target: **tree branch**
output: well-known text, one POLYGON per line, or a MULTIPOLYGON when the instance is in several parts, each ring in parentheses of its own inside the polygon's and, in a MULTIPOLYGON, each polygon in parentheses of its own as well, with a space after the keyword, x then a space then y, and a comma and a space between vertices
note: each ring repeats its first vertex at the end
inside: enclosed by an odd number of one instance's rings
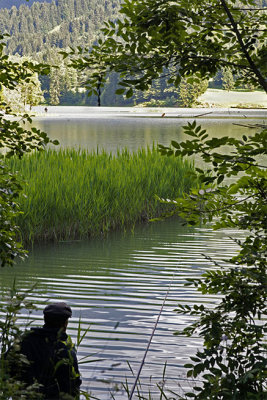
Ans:
POLYGON ((227 5, 225 0, 220 0, 223 7, 230 21, 237 38, 237 39, 246 58, 252 70, 257 77, 259 82, 266 92, 267 92, 267 82, 253 61, 248 52, 244 43, 236 22, 234 19, 232 14, 227 5))

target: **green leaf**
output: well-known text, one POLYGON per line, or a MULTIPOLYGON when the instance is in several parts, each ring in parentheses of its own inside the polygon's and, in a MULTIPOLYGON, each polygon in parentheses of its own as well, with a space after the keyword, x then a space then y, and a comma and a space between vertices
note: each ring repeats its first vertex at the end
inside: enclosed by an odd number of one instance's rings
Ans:
POLYGON ((124 94, 125 90, 124 88, 120 88, 122 89, 117 89, 116 92, 117 96, 118 95, 124 94))
POLYGON ((184 368, 193 368, 193 365, 191 364, 186 364, 185 363, 184 368))
POLYGON ((217 184, 219 185, 224 179, 224 175, 220 175, 217 180, 217 184))
POLYGON ((180 144, 179 146, 178 142, 174 141, 171 141, 171 145, 177 149, 180 149, 180 144))
POLYGON ((126 98, 129 98, 133 96, 133 89, 131 88, 127 91, 126 96, 126 98))

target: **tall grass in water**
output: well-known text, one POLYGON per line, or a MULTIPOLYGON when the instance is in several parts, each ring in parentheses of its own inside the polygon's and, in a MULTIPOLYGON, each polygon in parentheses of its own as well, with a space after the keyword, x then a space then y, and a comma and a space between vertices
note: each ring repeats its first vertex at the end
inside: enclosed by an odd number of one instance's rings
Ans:
POLYGON ((193 168, 188 161, 184 161, 173 157, 163 157, 154 149, 143 149, 131 154, 126 150, 119 152, 115 155, 104 152, 98 153, 71 149, 58 151, 50 150, 31 154, 19 159, 9 160, 12 170, 20 172, 21 176, 25 181, 25 196, 21 196, 19 200, 23 213, 19 218, 18 223, 21 229, 22 238, 25 242, 76 239, 100 235, 114 229, 130 227, 141 221, 161 214, 163 207, 155 198, 155 194, 160 196, 173 198, 194 185, 193 178, 189 173, 193 168))

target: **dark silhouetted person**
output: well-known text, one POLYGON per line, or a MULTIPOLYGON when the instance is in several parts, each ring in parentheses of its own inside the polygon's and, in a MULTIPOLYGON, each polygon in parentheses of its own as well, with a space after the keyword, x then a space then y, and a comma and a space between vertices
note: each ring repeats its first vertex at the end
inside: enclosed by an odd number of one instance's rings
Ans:
POLYGON ((79 389, 81 382, 76 355, 76 351, 70 337, 66 333, 68 321, 72 314, 71 308, 63 302, 49 304, 43 311, 45 325, 41 328, 33 328, 23 336, 20 346, 20 354, 24 355, 29 362, 24 364, 16 374, 22 382, 29 386, 36 382, 39 386, 38 393, 42 393, 47 400, 58 399, 79 399, 79 389))

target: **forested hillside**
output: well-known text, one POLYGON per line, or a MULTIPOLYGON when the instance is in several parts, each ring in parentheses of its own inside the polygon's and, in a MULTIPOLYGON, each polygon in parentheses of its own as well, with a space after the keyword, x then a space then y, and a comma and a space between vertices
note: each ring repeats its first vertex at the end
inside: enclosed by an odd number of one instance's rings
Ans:
POLYGON ((23 4, 32 6, 31 5, 35 2, 50 2, 53 0, 28 0, 30 1, 22 0, 0 0, 0 8, 10 8, 13 6, 19 7, 23 4))
MULTIPOLYGON (((62 48, 69 46, 88 46, 95 39, 100 28, 105 20, 116 17, 121 0, 54 0, 49 3, 34 2, 30 8, 28 5, 23 4, 18 8, 4 9, 0 10, 0 30, 11 34, 7 48, 8 54, 31 55, 35 55, 40 53, 44 53, 55 47, 62 48)), ((17 0, 15 4, 25 3, 17 0)))
MULTIPOLYGON (((68 48, 68 46, 75 47, 79 46, 88 48, 98 38, 105 21, 109 19, 116 19, 120 6, 121 0, 49 0, 45 2, 38 1, 12 0, 0 0, 0 31, 9 34, 6 50, 8 54, 23 57, 27 56, 35 60, 57 66, 57 68, 53 68, 49 77, 40 77, 45 98, 49 104, 96 104, 96 98, 88 98, 86 92, 81 88, 86 78, 86 74, 79 74, 67 65, 68 61, 63 59, 59 54, 60 50, 68 48)), ((114 100, 114 92, 107 97, 108 89, 103 96, 105 105, 114 100)))

